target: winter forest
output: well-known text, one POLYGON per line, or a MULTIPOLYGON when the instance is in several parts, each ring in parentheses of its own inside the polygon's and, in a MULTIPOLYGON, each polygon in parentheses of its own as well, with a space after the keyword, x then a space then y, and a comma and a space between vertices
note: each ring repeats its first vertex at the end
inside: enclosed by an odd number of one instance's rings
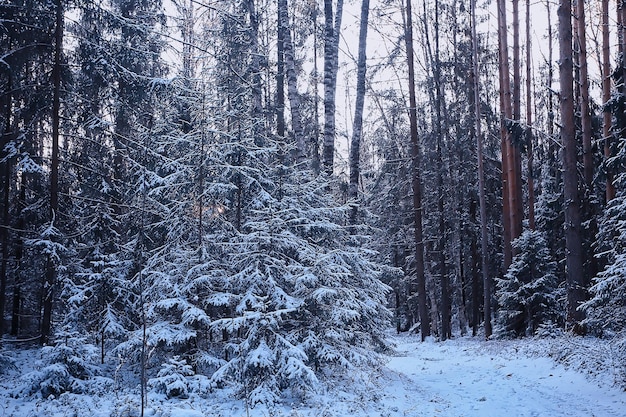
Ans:
POLYGON ((348 403, 341 395, 322 413, 319 401, 335 387, 362 386, 390 374, 399 346, 426 355, 456 346, 476 354, 521 351, 574 366, 610 370, 612 388, 626 390, 626 2, 568 0, 259 0, 0 0, 0 408, 5 415, 200 416, 287 416, 402 415, 392 397, 365 400, 385 410, 330 409, 348 403), (230 406, 211 411, 202 401, 230 406), (104 404, 86 399, 108 396, 104 404))

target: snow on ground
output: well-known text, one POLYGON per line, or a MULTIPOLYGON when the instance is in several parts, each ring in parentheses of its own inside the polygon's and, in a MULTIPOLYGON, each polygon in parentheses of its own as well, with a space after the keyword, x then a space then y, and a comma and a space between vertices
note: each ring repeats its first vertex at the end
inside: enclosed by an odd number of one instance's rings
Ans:
MULTIPOLYGON (((247 410, 243 401, 233 400, 229 390, 218 391, 207 398, 193 396, 185 400, 165 400, 163 396, 151 395, 146 416, 173 417, 229 416, 238 417, 340 417, 355 416, 388 417, 567 417, 626 417, 626 392, 616 386, 610 364, 589 369, 585 363, 595 363, 602 355, 593 358, 572 360, 568 369, 549 358, 571 347, 572 339, 565 338, 546 340, 535 339, 484 342, 478 338, 461 338, 444 342, 429 341, 422 343, 413 335, 393 337, 397 352, 388 358, 386 366, 365 382, 351 379, 352 375, 344 375, 325 392, 314 395, 304 404, 295 400, 273 409, 262 407, 247 410)), ((116 393, 93 398, 74 394, 65 394, 54 400, 14 398, 9 395, 16 383, 16 373, 0 373, 0 417, 56 416, 135 416, 138 405, 138 393, 116 393)))

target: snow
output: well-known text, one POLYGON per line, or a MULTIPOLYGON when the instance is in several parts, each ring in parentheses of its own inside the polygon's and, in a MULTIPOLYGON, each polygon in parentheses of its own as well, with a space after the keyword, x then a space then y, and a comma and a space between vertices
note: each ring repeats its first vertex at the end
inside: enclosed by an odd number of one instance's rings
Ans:
MULTIPOLYGON (((616 385, 614 371, 602 352, 605 341, 564 336, 554 339, 493 340, 486 342, 480 338, 462 337, 444 342, 436 342, 430 339, 423 343, 414 335, 390 336, 396 347, 395 353, 388 356, 386 366, 372 374, 365 382, 352 370, 344 375, 329 376, 332 382, 304 402, 290 398, 270 410, 261 405, 247 407, 244 400, 236 400, 231 389, 217 390, 202 396, 193 393, 186 399, 168 399, 162 394, 151 392, 145 416, 177 417, 222 416, 344 417, 351 416, 394 417, 406 416, 421 417, 443 416, 448 417, 623 417, 626 413, 626 392, 616 385), (556 358, 567 365, 556 363, 556 358), (598 361, 604 361, 604 365, 597 365, 598 361), (576 350, 578 355, 567 353, 576 350), (589 352, 596 352, 591 359, 589 352)), ((136 389, 93 396, 64 393, 57 398, 43 399, 16 395, 16 387, 25 382, 19 378, 22 372, 32 367, 33 352, 5 351, 13 359, 17 368, 0 370, 0 416, 45 416, 84 415, 105 416, 138 415, 139 400, 136 389)))

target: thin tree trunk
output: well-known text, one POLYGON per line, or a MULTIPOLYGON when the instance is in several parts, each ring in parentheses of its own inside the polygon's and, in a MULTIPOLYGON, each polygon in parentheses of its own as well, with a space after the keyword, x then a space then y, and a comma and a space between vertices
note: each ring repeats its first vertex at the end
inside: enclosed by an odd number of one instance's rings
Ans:
MULTIPOLYGON (((472 72, 474 84, 474 104, 475 128, 477 147, 479 190, 479 200, 481 235, 481 265, 484 290, 484 316, 485 338, 489 338, 492 334, 491 315, 491 303, 492 281, 488 271, 488 242, 485 185, 484 166, 484 155, 481 123, 480 100, 480 83, 478 67, 478 41, 476 29, 476 0, 471 0, 471 15, 473 58, 472 60, 473 68, 472 72)), ((474 325, 473 333, 475 336, 478 317, 478 309, 476 305, 473 307, 474 325)), ((477 291, 478 286, 476 282, 472 287, 472 292, 477 291)), ((475 304, 478 297, 473 297, 475 304)))
MULTIPOLYGON (((60 104, 61 82, 61 66, 63 31, 63 9, 62 0, 56 0, 55 46, 53 74, 52 134, 51 162, 50 181, 50 221, 53 226, 58 214, 59 205, 58 201, 59 187, 58 181, 59 167, 59 146, 60 124, 60 104)), ((56 268, 55 261, 49 254, 47 262, 47 268, 44 286, 43 311, 41 327, 41 339, 40 341, 42 345, 48 344, 51 333, 53 303, 54 291, 56 276, 56 268)))
MULTIPOLYGON (((513 140, 513 134, 509 134, 509 168, 511 175, 509 178, 509 190, 511 225, 511 241, 520 236, 522 231, 523 211, 522 183, 521 176, 521 154, 519 148, 513 140)), ((517 123, 521 122, 521 75, 519 13, 519 0, 512 0, 513 10, 512 9, 513 43, 513 61, 512 104, 512 114, 511 119, 517 123)), ((505 29, 503 33, 504 38, 508 37, 505 29)), ((503 1, 502 10, 507 11, 503 1)), ((506 16, 503 16, 504 22, 506 25, 506 16)), ((506 65, 509 65, 507 55, 506 65)))
POLYGON ((558 10, 559 23, 560 71, 561 133, 563 145, 563 164, 565 215, 566 262, 567 278, 567 298, 568 302, 567 315, 567 323, 577 332, 582 332, 581 323, 584 314, 578 308, 584 297, 581 227, 580 200, 578 192, 576 131, 574 113, 573 63, 572 42, 572 24, 571 20, 572 0, 561 0, 558 10))
POLYGON ((250 70, 252 97, 252 101, 250 110, 252 119, 254 140, 258 147, 263 145, 263 133, 264 127, 262 126, 263 120, 263 98, 261 74, 261 53, 259 45, 259 18, 256 9, 255 0, 248 0, 248 9, 250 21, 250 45, 251 53, 250 70))
POLYGON ((511 177, 510 148, 509 144, 508 131, 506 127, 507 119, 510 120, 512 116, 510 102, 511 98, 507 48, 508 44, 506 37, 506 13, 503 0, 497 0, 498 16, 499 60, 499 77, 500 89, 499 93, 500 103, 500 122, 502 173, 503 232, 504 269, 507 270, 512 260, 512 251, 511 242, 512 238, 511 223, 511 209, 510 191, 512 179, 511 177))
POLYGON ((334 166, 335 118, 335 114, 336 104, 335 100, 338 66, 338 47, 343 11, 343 0, 337 0, 336 14, 333 14, 333 0, 324 0, 325 24, 324 63, 324 104, 325 114, 323 156, 324 170, 328 175, 332 175, 334 166))
POLYGON ((363 117, 366 84, 366 47, 368 23, 369 11, 369 0, 362 0, 358 55, 355 115, 353 125, 353 132, 349 157, 350 174, 349 177, 349 197, 353 202, 351 213, 351 223, 355 224, 357 219, 358 209, 358 188, 360 173, 359 163, 360 153, 360 145, 362 133, 363 117))
MULTIPOLYGON (((8 269, 9 245, 10 209, 11 160, 5 156, 4 162, 2 162, 3 202, 2 224, 3 226, 0 231, 2 248, 2 260, 0 266, 0 339, 4 334, 5 329, 4 322, 4 313, 6 305, 6 293, 8 269)), ((0 152, 4 152, 5 147, 8 142, 11 135, 12 97, 10 92, 12 87, 11 77, 8 77, 7 92, 5 98, 6 107, 5 108, 5 128, 0 152)))
POLYGON ((284 48, 283 46, 288 90, 288 95, 290 106, 292 130, 295 136, 296 148, 296 162, 301 165, 304 161, 306 156, 306 144, 302 121, 301 110, 300 111, 301 103, 300 96, 297 90, 297 75, 295 67, 294 46, 292 41, 288 9, 288 0, 279 0, 280 27, 283 31, 284 48))
POLYGON ((552 83, 554 79, 553 54, 553 37, 551 15, 550 0, 546 0, 546 9, 548 28, 548 55, 547 59, 548 71, 547 79, 548 95, 548 122, 547 129, 550 140, 549 148, 552 156, 556 154, 556 145, 554 140, 552 140, 554 135, 554 118, 555 116, 554 111, 552 83))
POLYGON ((531 84, 532 74, 531 45, 532 47, 530 28, 531 30, 530 17, 530 0, 526 0, 526 123, 527 127, 526 134, 528 154, 527 165, 528 205, 528 210, 529 229, 535 230, 535 212, 534 173, 533 165, 534 159, 532 121, 532 95, 531 84))
MULTIPOLYGON (((609 0, 602 0, 602 94, 604 106, 603 109, 603 127, 604 149, 605 161, 609 159, 612 155, 611 150, 612 134, 611 136, 612 120, 612 115, 610 109, 605 105, 611 100, 611 78, 610 59, 609 14, 609 0)), ((607 203, 615 197, 616 191, 613 182, 613 171, 607 166, 606 193, 606 199, 607 203)))
POLYGON ((441 340, 444 341, 451 337, 451 306, 450 285, 446 262, 445 245, 446 238, 444 204, 445 195, 442 170, 443 172, 445 164, 443 157, 443 137, 442 116, 443 96, 441 78, 440 47, 439 30, 439 0, 435 0, 435 22, 434 24, 435 36, 434 78, 436 90, 435 104, 436 108, 436 128, 437 132, 436 147, 436 157, 439 168, 436 175, 437 179, 438 197, 437 207, 439 216, 438 221, 438 227, 439 231, 438 242, 439 268, 441 288, 441 340))
POLYGON ((285 135, 285 117, 284 110, 285 106, 284 83, 284 76, 285 72, 284 67, 284 49, 285 41, 284 37, 285 33, 285 29, 283 25, 285 24, 282 14, 283 13, 279 5, 278 12, 278 25, 277 34, 278 38, 277 47, 277 63, 276 86, 276 123, 277 135, 280 139, 284 139, 285 135))
POLYGON ((422 224, 421 167, 420 165, 419 142, 417 127, 417 116, 415 86, 415 76, 413 50, 412 9, 411 0, 407 0, 406 7, 406 31, 405 36, 409 81, 409 101, 410 131, 411 135, 412 173, 413 206, 414 214, 414 232, 416 256, 415 258, 416 272, 416 279, 418 295, 418 313, 420 321, 421 337, 422 341, 431 334, 430 322, 428 314, 427 303, 426 284, 424 266, 424 248, 422 224))
POLYGON ((312 167, 313 171, 316 175, 319 174, 320 168, 319 139, 319 86, 318 78, 319 76, 317 55, 318 57, 318 36, 317 32, 318 14, 318 6, 316 1, 313 14, 313 22, 314 26, 313 31, 313 38, 314 36, 313 47, 314 57, 313 61, 314 67, 313 71, 314 95, 314 133, 311 138, 311 151, 312 167))
POLYGON ((590 107, 588 69, 587 61, 585 15, 585 0, 577 0, 577 5, 578 19, 577 19, 579 47, 580 83, 580 103, 583 149, 583 163, 585 184, 589 194, 591 192, 594 173, 592 147, 592 124, 590 107))
POLYGON ((24 242, 22 234, 25 226, 24 211, 26 204, 26 196, 25 173, 22 172, 18 197, 18 205, 19 213, 17 221, 16 228, 18 230, 17 237, 15 244, 15 262, 14 285, 12 301, 11 335, 18 336, 20 330, 21 298, 21 265, 24 249, 24 242))

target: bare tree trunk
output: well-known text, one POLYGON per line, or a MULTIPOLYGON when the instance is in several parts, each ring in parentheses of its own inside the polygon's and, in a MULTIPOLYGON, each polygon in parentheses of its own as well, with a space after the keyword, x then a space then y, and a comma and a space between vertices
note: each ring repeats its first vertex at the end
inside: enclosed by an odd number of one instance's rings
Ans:
POLYGON ((314 90, 314 114, 315 118, 314 129, 314 133, 311 138, 311 151, 312 167, 313 171, 316 175, 319 174, 320 168, 319 139, 319 94, 318 79, 319 75, 317 58, 318 54, 318 36, 317 32, 318 14, 317 2, 314 7, 313 18, 313 22, 314 26, 313 31, 314 42, 313 40, 314 64, 313 74, 314 90))
POLYGON ((288 4, 287 0, 279 0, 278 7, 280 27, 282 30, 283 47, 286 70, 288 90, 288 96, 290 104, 291 122, 296 144, 296 160, 299 165, 304 162, 306 155, 306 143, 303 128, 301 113, 300 109, 301 105, 300 96, 297 90, 297 75, 295 67, 294 47, 292 41, 288 10, 288 4))
POLYGON ((551 15, 550 0, 546 0, 546 9, 548 25, 548 55, 547 59, 548 71, 547 83, 548 89, 548 122, 547 129, 550 140, 549 147, 551 155, 557 154, 555 150, 556 146, 553 139, 554 133, 554 119, 555 115, 554 112, 552 83, 554 79, 553 56, 553 43, 552 39, 553 37, 551 15))
POLYGON ((414 221, 414 232, 416 256, 415 258, 416 272, 416 280, 418 295, 418 313, 420 321, 421 336, 422 341, 431 334, 430 322, 428 314, 427 301, 425 272, 424 267, 424 248, 422 222, 421 170, 419 148, 419 141, 417 127, 417 116, 415 86, 415 77, 413 48, 412 9, 411 0, 407 0, 406 7, 406 29, 405 36, 409 81, 409 109, 410 121, 412 164, 412 183, 413 199, 414 221))
MULTIPOLYGON (((50 184, 50 219, 51 225, 54 225, 55 219, 58 215, 58 209, 59 207, 58 199, 59 149, 60 121, 61 66, 63 33, 63 18, 64 20, 62 0, 56 0, 55 27, 55 45, 53 75, 52 133, 50 184)), ((43 311, 41 327, 41 337, 40 341, 42 345, 48 344, 51 333, 51 326, 53 305, 54 289, 56 277, 56 268, 55 261, 49 254, 47 262, 47 268, 44 286, 43 311)))
POLYGON ((357 219, 358 205, 358 188, 360 173, 359 165, 360 151, 360 145, 362 134, 363 116, 366 84, 366 47, 368 23, 369 11, 369 0, 362 0, 359 39, 359 44, 357 70, 356 102, 355 107, 355 115, 353 125, 353 131, 349 159, 350 172, 349 181, 349 197, 353 202, 351 213, 351 223, 355 224, 357 219))
POLYGON ((582 332, 581 323, 584 314, 577 308, 584 299, 582 250, 581 227, 580 200, 578 192, 576 131, 574 115, 573 61, 572 44, 572 24, 571 20, 572 0, 561 0, 558 10, 559 23, 560 71, 561 134, 563 145, 563 163, 565 214, 566 264, 567 274, 567 298, 568 302, 567 315, 567 324, 577 332, 582 332))
POLYGON ((252 101, 250 109, 253 126, 253 130, 254 140, 257 145, 261 146, 263 142, 264 127, 262 126, 263 120, 263 105, 262 107, 263 98, 261 74, 261 52, 259 46, 259 18, 256 9, 255 0, 248 0, 248 9, 250 21, 250 48, 252 56, 250 63, 250 72, 252 96, 252 101))
POLYGON ((530 0, 526 0, 526 126, 527 124, 526 136, 528 153, 527 166, 528 204, 529 212, 528 211, 529 229, 535 230, 535 212, 534 173, 533 165, 534 159, 532 121, 532 94, 531 85, 532 74, 531 45, 532 47, 530 28, 531 30, 530 17, 530 0))
POLYGON ((278 23, 277 62, 276 87, 276 123, 277 135, 280 139, 284 139, 285 135, 285 119, 284 110, 285 106, 284 83, 284 46, 285 42, 284 38, 285 30, 283 26, 282 11, 280 7, 278 9, 278 23))
MULTIPOLYGON (((612 123, 612 115, 610 109, 605 105, 611 100, 611 80, 610 57, 609 14, 609 0, 602 0, 602 94, 604 106, 603 113, 603 127, 604 149, 605 161, 609 159, 612 155, 611 151, 612 137, 611 133, 612 123)), ((616 191, 613 182, 613 171, 607 166, 606 193, 606 199, 607 203, 615 197, 616 191)))
MULTIPOLYGON (((509 137, 510 164, 508 167, 512 174, 509 178, 509 191, 511 222, 511 241, 520 236, 522 232, 523 210, 522 184, 521 175, 521 154, 519 149, 513 140, 513 136, 509 133, 509 137)), ((512 119, 518 124, 521 120, 521 75, 519 13, 519 0, 512 0, 513 10, 512 9, 513 27, 513 64, 512 119)), ((502 11, 506 12, 506 8, 503 1, 502 11)), ((506 29, 503 33, 506 39, 506 29)), ((508 66, 508 56, 505 64, 508 66)), ((504 21, 506 24, 506 16, 504 15, 504 21)))
POLYGON ((506 11, 503 0, 497 0, 498 12, 499 61, 499 75, 500 89, 499 93, 500 101, 500 116, 501 120, 500 127, 501 142, 502 176, 503 224, 504 269, 507 270, 512 260, 512 253, 511 242, 512 238, 511 223, 511 210, 510 191, 512 178, 511 177, 510 148, 509 143, 508 132, 506 127, 507 119, 510 120, 512 116, 510 102, 511 98, 509 72, 508 67, 508 54, 507 50, 508 44, 506 37, 506 11))
POLYGON ((333 0, 324 0, 325 22, 324 65, 324 101, 325 115, 323 153, 324 170, 328 175, 332 175, 334 166, 335 117, 335 111, 336 105, 335 101, 338 64, 338 47, 343 11, 343 0, 337 0, 336 14, 333 14, 333 0))
POLYGON ((434 22, 435 38, 434 77, 436 93, 435 99, 436 115, 436 155, 438 167, 436 176, 437 180, 438 196, 438 200, 437 204, 439 217, 438 222, 439 235, 438 238, 438 265, 440 277, 441 291, 441 340, 444 341, 451 337, 451 301, 449 277, 447 273, 445 246, 446 237, 444 205, 445 193, 443 179, 443 171, 445 166, 445 162, 443 156, 443 138, 442 115, 443 97, 441 77, 440 48, 439 25, 439 0, 435 0, 435 24, 434 22))
MULTIPOLYGON (((472 72, 474 84, 474 102, 475 128, 477 147, 479 190, 479 201, 481 236, 481 263, 482 275, 484 286, 484 310, 485 338, 489 338, 492 334, 491 317, 491 303, 492 281, 488 271, 488 242, 487 223, 484 167, 484 155, 481 123, 480 100, 480 83, 478 65, 478 40, 476 30, 476 0, 471 0, 471 14, 473 61, 473 65, 472 72)), ((476 329, 478 318, 478 308, 474 305, 474 328, 473 333, 476 334, 476 329)), ((476 281, 472 288, 472 292, 477 291, 478 286, 476 281)), ((477 296, 472 298, 477 301, 477 296)))
MULTIPOLYGON (((0 266, 0 339, 4 334, 5 329, 4 322, 4 313, 6 305, 6 293, 8 269, 9 246, 10 208, 11 174, 11 159, 5 156, 2 165, 3 206, 2 221, 2 227, 0 231, 2 248, 2 260, 0 266)), ((5 95, 5 128, 3 134, 2 147, 0 151, 4 153, 5 146, 9 141, 11 134, 11 126, 12 112, 11 108, 12 102, 12 96, 10 92, 12 88, 11 76, 8 76, 7 91, 5 95)))
POLYGON ((577 0, 577 19, 579 47, 580 83, 580 103, 583 149, 583 161, 585 185, 589 194, 592 190, 593 174, 592 133, 592 124, 590 107, 588 69, 587 61, 585 15, 585 0, 577 0))

